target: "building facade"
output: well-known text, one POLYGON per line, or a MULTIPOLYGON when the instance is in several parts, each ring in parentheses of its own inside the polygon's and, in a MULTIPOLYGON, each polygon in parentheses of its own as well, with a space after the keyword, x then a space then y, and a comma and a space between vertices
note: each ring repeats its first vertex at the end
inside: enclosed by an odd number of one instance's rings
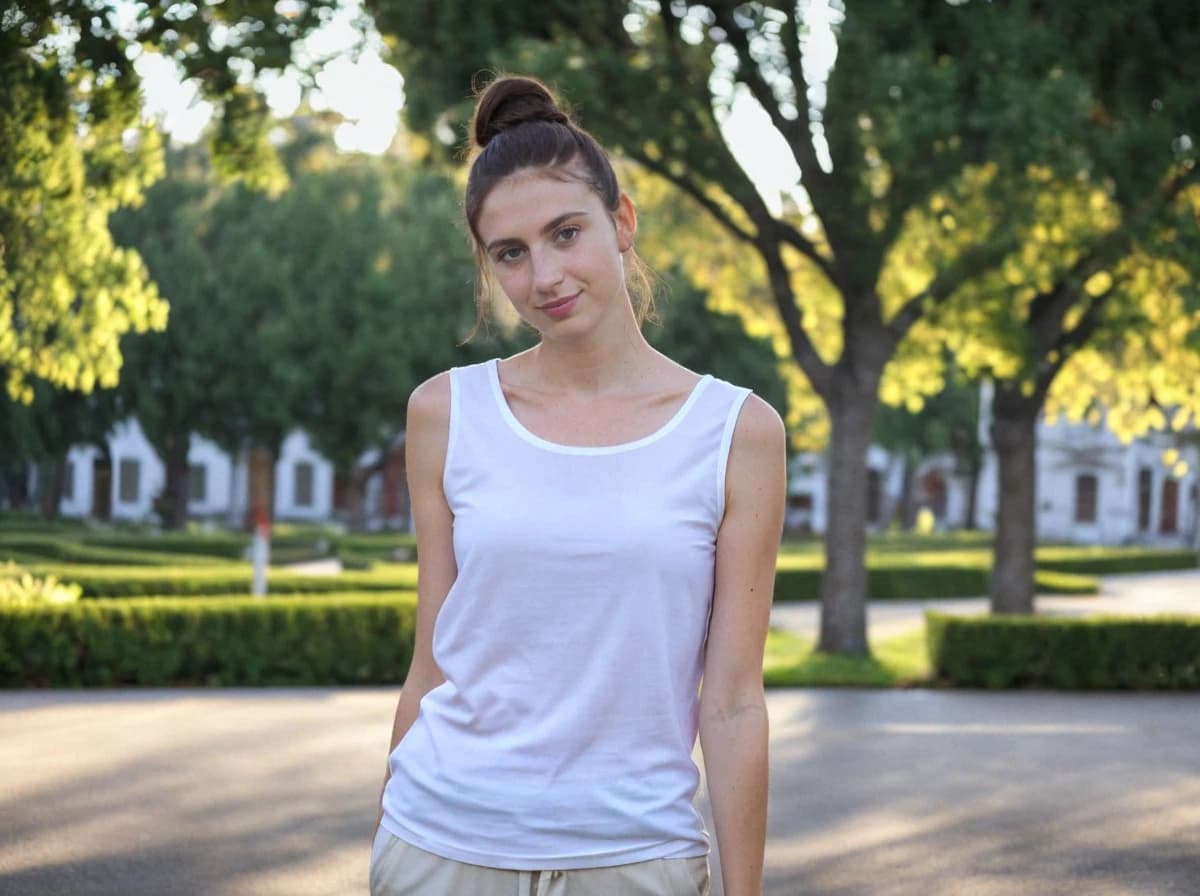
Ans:
MULTIPOLYGON (((1172 435, 1157 432, 1124 445, 1107 428, 1081 423, 1042 421, 1037 428, 1036 526, 1038 540, 1061 543, 1200 547, 1200 447, 1176 447, 1172 435)), ((274 471, 274 520, 316 523, 347 519, 367 528, 407 529, 410 521, 402 439, 385 452, 367 452, 360 461, 360 488, 336 475, 333 466, 313 448, 304 432, 294 431, 284 441, 274 471)), ((165 482, 165 468, 135 419, 118 425, 108 441, 108 456, 93 446, 76 447, 68 455, 60 508, 63 516, 146 522, 155 518, 155 501, 165 482)), ((955 457, 948 453, 923 458, 908 476, 910 511, 927 510, 941 532, 968 526, 973 496, 976 528, 994 530, 998 508, 996 455, 987 444, 990 403, 985 389, 979 431, 985 454, 980 472, 974 481, 959 470, 955 457)), ((247 457, 232 457, 210 441, 193 434, 189 450, 189 517, 237 526, 244 524, 249 501, 247 457)), ((786 526, 792 534, 820 535, 826 530, 830 497, 824 453, 804 453, 790 460, 786 526)), ((875 445, 867 456, 868 530, 881 531, 901 516, 906 476, 904 459, 875 445)))

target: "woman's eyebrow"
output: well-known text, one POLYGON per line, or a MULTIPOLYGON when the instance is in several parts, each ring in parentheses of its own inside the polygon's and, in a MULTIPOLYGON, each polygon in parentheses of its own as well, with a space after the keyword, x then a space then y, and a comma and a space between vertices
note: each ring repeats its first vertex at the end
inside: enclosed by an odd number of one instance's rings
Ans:
MULTIPOLYGON (((567 211, 555 217, 545 224, 541 229, 541 233, 546 234, 551 233, 564 223, 572 218, 579 216, 588 216, 588 212, 584 210, 567 211)), ((521 240, 514 237, 505 237, 493 241, 487 244, 486 251, 490 252, 497 248, 511 244, 519 244, 521 240)))
POLYGON ((585 216, 589 213, 583 210, 567 212, 556 217, 547 223, 542 229, 542 233, 545 234, 552 232, 568 220, 577 216, 585 216))

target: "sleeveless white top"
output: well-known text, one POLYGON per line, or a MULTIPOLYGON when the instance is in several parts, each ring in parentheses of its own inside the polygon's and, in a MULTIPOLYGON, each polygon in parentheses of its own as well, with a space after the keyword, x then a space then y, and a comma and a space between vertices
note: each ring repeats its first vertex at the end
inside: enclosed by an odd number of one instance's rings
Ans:
POLYGON ((700 776, 691 756, 697 733, 698 696, 713 589, 715 540, 724 510, 725 471, 734 425, 748 391, 706 375, 671 420, 650 436, 616 446, 576 447, 549 442, 524 429, 506 403, 494 361, 451 370, 451 409, 443 486, 453 517, 453 545, 459 573, 437 617, 433 635, 433 654, 446 681, 423 697, 416 720, 390 756, 391 777, 384 792, 382 827, 425 851, 458 861, 506 869, 547 871, 706 855, 709 840, 693 802, 700 776))

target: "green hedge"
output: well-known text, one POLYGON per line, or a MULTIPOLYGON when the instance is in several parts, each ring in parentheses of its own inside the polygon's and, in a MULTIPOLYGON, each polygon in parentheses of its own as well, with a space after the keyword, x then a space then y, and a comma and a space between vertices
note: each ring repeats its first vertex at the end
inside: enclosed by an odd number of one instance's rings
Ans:
MULTIPOLYGON (((26 565, 33 575, 52 575, 64 581, 80 585, 85 598, 110 598, 164 596, 194 596, 250 593, 253 573, 250 564, 224 564, 219 566, 175 567, 121 567, 50 565, 26 565)), ((331 576, 301 574, 272 569, 268 574, 268 590, 273 594, 346 592, 351 591, 410 592, 416 587, 416 566, 391 567, 375 572, 353 571, 331 576)))
POLYGON ((369 684, 402 683, 411 659, 415 619, 414 601, 370 595, 345 595, 280 599, 226 598, 207 600, 140 600, 83 602, 63 608, 20 609, 0 612, 0 687, 158 686, 171 685, 238 686, 369 684))
POLYGON ((243 560, 250 541, 249 535, 230 533, 197 534, 180 532, 166 532, 155 534, 98 533, 88 535, 86 539, 89 544, 121 550, 196 555, 203 557, 233 560, 243 560))
MULTIPOLYGON (((981 596, 989 593, 990 570, 985 566, 964 564, 922 564, 874 562, 868 565, 868 586, 870 599, 930 599, 981 596)), ((776 574, 775 601, 801 601, 818 599, 822 570, 815 566, 808 568, 791 565, 781 565, 776 574)), ((1041 594, 1098 594, 1099 585, 1095 578, 1040 570, 1035 573, 1036 591, 1041 594)))
POLYGON ((931 666, 937 678, 958 686, 996 688, 1114 689, 1200 689, 1200 617, 1123 618, 1119 617, 1065 618, 993 616, 963 617, 927 612, 926 619, 931 666))
POLYGON ((1036 564, 1039 569, 1089 575, 1099 575, 1192 569, 1198 567, 1198 556, 1196 551, 1185 549, 1153 549, 1137 547, 1064 547, 1055 546, 1038 548, 1036 552, 1036 564))
POLYGON ((173 554, 155 550, 138 550, 131 548, 117 548, 66 538, 32 534, 17 535, 0 533, 0 560, 8 556, 14 559, 37 557, 42 563, 49 560, 62 563, 123 566, 192 566, 211 563, 211 559, 184 553, 173 554))

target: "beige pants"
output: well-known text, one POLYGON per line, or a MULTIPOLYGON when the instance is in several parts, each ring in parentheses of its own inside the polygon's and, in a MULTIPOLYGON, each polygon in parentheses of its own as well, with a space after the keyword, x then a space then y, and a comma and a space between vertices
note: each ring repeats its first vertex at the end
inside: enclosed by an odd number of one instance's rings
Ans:
POLYGON ((609 867, 555 871, 516 871, 466 864, 431 854, 393 836, 381 828, 376 837, 370 864, 370 896, 709 896, 708 858, 662 859, 609 867))

